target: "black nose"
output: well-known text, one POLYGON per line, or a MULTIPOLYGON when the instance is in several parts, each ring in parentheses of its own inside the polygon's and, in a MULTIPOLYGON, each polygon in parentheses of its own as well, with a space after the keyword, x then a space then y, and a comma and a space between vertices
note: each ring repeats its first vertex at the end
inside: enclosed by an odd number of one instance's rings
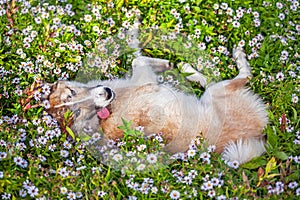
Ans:
POLYGON ((109 100, 113 98, 113 92, 110 88, 106 87, 104 87, 105 90, 107 94, 106 96, 106 100, 109 100))

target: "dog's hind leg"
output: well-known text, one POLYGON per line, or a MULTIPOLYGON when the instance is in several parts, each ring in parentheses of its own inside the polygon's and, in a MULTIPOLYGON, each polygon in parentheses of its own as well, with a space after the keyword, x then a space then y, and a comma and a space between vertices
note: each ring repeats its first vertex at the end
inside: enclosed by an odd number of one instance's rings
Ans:
POLYGON ((217 146, 217 152, 223 152, 222 156, 225 160, 230 161, 236 160, 240 163, 246 162, 257 156, 261 155, 265 150, 264 135, 261 133, 268 122, 268 117, 265 106, 261 99, 251 91, 245 87, 249 77, 252 77, 250 66, 246 59, 246 55, 239 46, 233 50, 233 56, 236 60, 239 73, 233 80, 226 80, 215 84, 208 87, 202 100, 211 106, 212 113, 215 113, 214 122, 219 121, 218 126, 212 126, 207 135, 207 136, 211 142, 217 146))
MULTIPOLYGON (((233 55, 234 59, 236 59, 237 66, 239 70, 239 74, 233 79, 244 79, 252 77, 251 68, 246 58, 246 56, 241 47, 235 47, 233 50, 233 55)), ((202 87, 205 87, 207 84, 207 80, 205 76, 193 68, 190 64, 186 63, 183 63, 181 68, 181 72, 186 73, 192 73, 192 74, 186 77, 189 81, 198 82, 199 82, 202 87)), ((248 81, 244 81, 245 83, 248 81)))
POLYGON ((250 78, 252 77, 251 68, 246 58, 246 55, 241 47, 234 47, 233 52, 233 56, 235 60, 236 58, 237 68, 239 69, 239 73, 237 77, 235 77, 235 79, 244 78, 250 78))

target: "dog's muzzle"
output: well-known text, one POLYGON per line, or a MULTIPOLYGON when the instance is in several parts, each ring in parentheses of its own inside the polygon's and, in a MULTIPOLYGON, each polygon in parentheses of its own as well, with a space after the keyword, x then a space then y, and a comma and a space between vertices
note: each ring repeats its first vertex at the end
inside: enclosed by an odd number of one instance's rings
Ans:
POLYGON ((114 99, 115 95, 115 94, 111 88, 101 85, 97 85, 97 86, 90 89, 94 90, 92 92, 96 98, 99 97, 103 96, 104 95, 106 101, 112 101, 114 99))

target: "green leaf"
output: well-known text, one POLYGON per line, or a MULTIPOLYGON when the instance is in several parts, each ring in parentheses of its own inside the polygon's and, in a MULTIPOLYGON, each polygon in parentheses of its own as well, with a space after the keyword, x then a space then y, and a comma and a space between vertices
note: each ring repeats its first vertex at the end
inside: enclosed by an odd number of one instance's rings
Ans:
POLYGON ((123 6, 124 2, 124 0, 118 0, 116 4, 117 9, 118 8, 121 8, 123 6))
POLYGON ((129 128, 130 130, 131 122, 130 121, 126 121, 123 117, 122 120, 123 126, 121 126, 128 130, 129 128))
POLYGON ((274 148, 277 147, 279 137, 278 139, 278 137, 276 133, 276 129, 273 125, 272 129, 268 127, 267 130, 267 140, 270 145, 274 148))
POLYGON ((272 170, 276 169, 277 165, 276 167, 276 162, 275 157, 272 157, 269 161, 266 166, 265 173, 266 177, 272 170))
POLYGON ((298 171, 296 171, 293 173, 287 176, 286 178, 288 182, 295 181, 299 181, 300 173, 299 169, 298 171))
POLYGON ((170 22, 166 23, 162 23, 160 27, 161 28, 170 29, 168 28, 172 27, 173 24, 175 20, 173 18, 170 22))
POLYGON ((107 172, 105 178, 104 178, 106 182, 109 182, 110 180, 111 173, 111 169, 112 168, 108 167, 107 172))
POLYGON ((201 11, 200 7, 196 6, 193 6, 192 9, 197 13, 201 13, 201 11))
POLYGON ((72 129, 67 126, 66 127, 66 130, 70 136, 71 136, 74 141, 75 139, 75 135, 73 131, 71 130, 72 129))
POLYGON ((67 135, 65 134, 64 134, 60 137, 60 141, 64 141, 62 142, 66 141, 66 139, 67 135))
POLYGON ((91 136, 87 135, 82 135, 80 138, 81 140, 85 142, 90 140, 91 136))
POLYGON ((205 32, 210 35, 213 36, 217 34, 213 32, 214 30, 214 26, 208 26, 210 27, 206 27, 205 32))
POLYGON ((72 112, 69 110, 67 110, 64 115, 64 119, 66 122, 68 118, 69 119, 72 115, 72 112))
POLYGON ((280 151, 276 151, 274 154, 275 157, 282 160, 287 160, 289 156, 284 152, 280 151))
POLYGON ((255 158, 248 162, 241 165, 242 168, 251 169, 257 169, 259 167, 266 165, 267 163, 264 157, 258 157, 256 158, 255 158))
POLYGON ((291 107, 291 108, 293 111, 293 117, 295 120, 296 121, 298 119, 297 114, 298 116, 297 111, 294 107, 291 107))

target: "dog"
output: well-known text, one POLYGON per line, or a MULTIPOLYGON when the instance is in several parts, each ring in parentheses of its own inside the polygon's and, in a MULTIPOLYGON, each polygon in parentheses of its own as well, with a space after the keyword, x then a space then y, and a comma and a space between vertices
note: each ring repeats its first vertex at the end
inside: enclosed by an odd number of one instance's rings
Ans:
POLYGON ((132 76, 128 79, 123 79, 99 81, 92 81, 85 84, 73 81, 58 81, 52 85, 51 92, 48 98, 50 105, 48 111, 54 118, 61 119, 67 109, 74 113, 75 119, 71 127, 75 134, 87 129, 97 132, 101 128, 103 132, 103 137, 109 139, 117 139, 123 137, 123 132, 118 127, 122 125, 122 119, 131 121, 133 127, 142 126, 146 134, 161 132, 166 142, 165 148, 167 152, 174 153, 187 151, 191 141, 201 133, 210 145, 216 145, 216 152, 221 153, 223 158, 228 161, 237 161, 241 164, 261 155, 265 150, 264 136, 262 132, 268 121, 266 107, 260 98, 245 86, 251 76, 251 69, 242 48, 238 47, 233 49, 233 56, 236 61, 239 73, 235 78, 207 85, 205 76, 186 63, 182 67, 182 72, 189 73, 188 80, 199 82, 202 87, 207 87, 201 98, 176 90, 170 86, 158 83, 156 73, 172 68, 172 64, 168 60, 139 56, 132 61, 132 76))

